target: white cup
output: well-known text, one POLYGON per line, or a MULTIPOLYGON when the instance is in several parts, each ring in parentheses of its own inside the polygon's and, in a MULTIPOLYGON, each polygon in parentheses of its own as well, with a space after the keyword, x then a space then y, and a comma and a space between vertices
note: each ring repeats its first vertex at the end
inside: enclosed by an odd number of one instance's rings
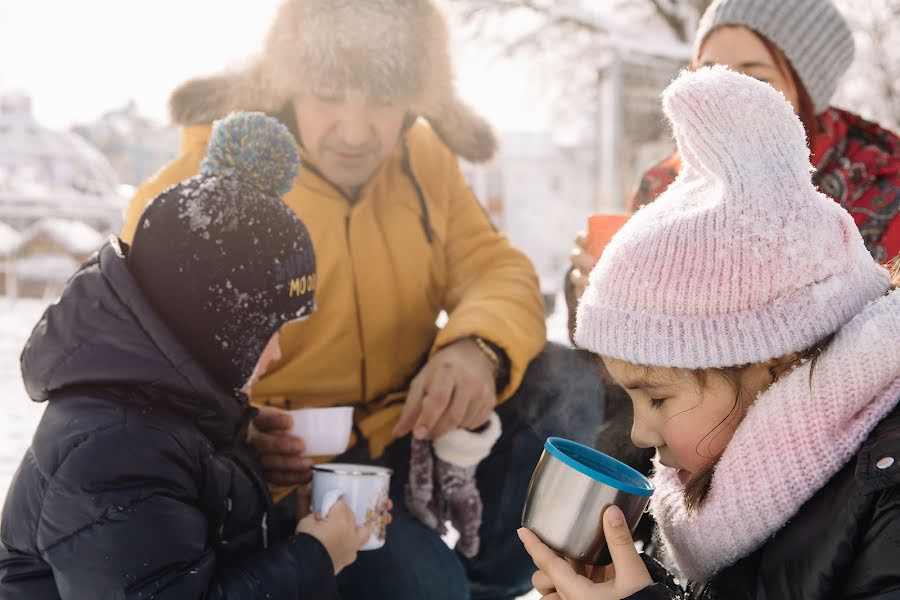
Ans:
POLYGON ((288 410, 293 419, 293 425, 290 432, 294 435, 303 439, 306 445, 305 456, 335 456, 344 452, 348 446, 352 429, 354 408, 350 406, 288 410))
POLYGON ((372 534, 360 550, 374 550, 384 546, 387 525, 390 476, 393 472, 385 467, 338 463, 328 463, 313 466, 312 509, 325 516, 338 500, 343 500, 353 512, 358 526, 370 525, 372 534))

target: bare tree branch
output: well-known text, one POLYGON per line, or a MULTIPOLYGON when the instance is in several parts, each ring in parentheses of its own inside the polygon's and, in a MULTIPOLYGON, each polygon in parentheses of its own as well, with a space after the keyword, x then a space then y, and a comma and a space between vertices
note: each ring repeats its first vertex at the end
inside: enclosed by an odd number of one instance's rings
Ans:
POLYGON ((857 36, 857 50, 855 60, 843 82, 836 101, 839 105, 843 105, 871 120, 878 121, 889 127, 897 127, 900 123, 900 51, 895 41, 900 35, 900 0, 881 0, 875 3, 868 0, 837 0, 857 36))
POLYGON ((681 17, 672 10, 671 3, 665 3, 670 6, 664 6, 662 0, 649 0, 659 14, 676 35, 680 41, 684 42, 688 41, 687 25, 681 17))

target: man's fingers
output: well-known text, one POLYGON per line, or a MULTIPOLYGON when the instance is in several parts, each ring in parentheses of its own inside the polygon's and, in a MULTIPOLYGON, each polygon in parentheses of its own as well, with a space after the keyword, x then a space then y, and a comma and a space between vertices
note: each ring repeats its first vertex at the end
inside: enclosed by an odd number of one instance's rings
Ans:
POLYGON ((298 516, 302 519, 311 513, 312 488, 311 483, 303 485, 297 490, 297 504, 298 516))
POLYGON ((457 384, 447 407, 443 414, 435 425, 431 428, 430 435, 430 439, 435 439, 455 429, 465 426, 466 418, 470 406, 476 402, 472 395, 474 391, 474 386, 457 384))
POLYGON ((282 433, 274 434, 258 432, 253 432, 248 439, 248 444, 256 455, 260 456, 268 454, 301 455, 306 449, 304 439, 282 433))
POLYGON ((271 454, 262 454, 258 460, 263 470, 274 471, 312 472, 313 460, 297 455, 271 454))
POLYGON ((419 417, 424 399, 423 396, 427 374, 423 371, 412 380, 400 418, 394 428, 393 433, 394 437, 400 437, 404 436, 410 432, 419 417))
POLYGON ((477 393, 473 399, 468 405, 465 418, 460 426, 470 429, 476 429, 488 423, 492 412, 496 405, 496 394, 493 381, 488 384, 484 384, 477 388, 477 393))
POLYGON ((453 391, 453 380, 447 376, 433 379, 426 392, 426 397, 423 401, 421 410, 413 430, 413 435, 419 439, 433 437, 432 432, 434 427, 444 414, 450 403, 453 391))
POLYGON ((652 584, 652 580, 639 554, 635 548, 632 536, 623 514, 619 507, 612 505, 603 512, 603 525, 604 533, 615 570, 615 579, 617 588, 624 591, 636 592, 652 584))
POLYGON ((261 432, 268 432, 287 431, 293 426, 293 418, 289 413, 276 407, 268 406, 264 406, 259 409, 259 413, 253 420, 253 426, 261 432))

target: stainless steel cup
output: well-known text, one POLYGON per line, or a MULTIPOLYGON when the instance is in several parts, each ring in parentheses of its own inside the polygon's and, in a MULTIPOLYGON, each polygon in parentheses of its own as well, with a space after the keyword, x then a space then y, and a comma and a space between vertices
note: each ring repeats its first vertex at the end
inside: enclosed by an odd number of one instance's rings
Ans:
POLYGON ((522 525, 532 531, 549 547, 560 554, 587 564, 607 564, 611 562, 603 532, 601 517, 604 510, 615 503, 622 510, 631 530, 635 528, 654 490, 653 484, 639 472, 611 457, 586 446, 562 438, 552 437, 545 442, 544 451, 534 471, 529 487, 523 512, 522 525))

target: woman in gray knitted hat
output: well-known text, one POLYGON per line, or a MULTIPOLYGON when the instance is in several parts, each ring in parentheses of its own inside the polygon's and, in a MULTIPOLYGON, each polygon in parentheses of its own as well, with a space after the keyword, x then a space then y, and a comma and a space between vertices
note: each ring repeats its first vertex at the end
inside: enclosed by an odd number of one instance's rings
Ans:
MULTIPOLYGON (((720 64, 769 83, 785 95, 805 126, 815 172, 812 179, 820 190, 841 204, 852 215, 871 254, 878 262, 888 262, 900 252, 900 139, 895 133, 829 104, 840 80, 854 57, 854 41, 848 24, 831 0, 715 0, 702 17, 694 44, 693 67, 720 64)), ((647 171, 628 205, 631 211, 651 202, 669 186, 680 170, 681 160, 676 152, 647 171)), ((585 237, 579 235, 572 256, 572 268, 566 277, 566 292, 570 314, 570 333, 574 325, 575 307, 597 258, 588 253, 585 237)))

